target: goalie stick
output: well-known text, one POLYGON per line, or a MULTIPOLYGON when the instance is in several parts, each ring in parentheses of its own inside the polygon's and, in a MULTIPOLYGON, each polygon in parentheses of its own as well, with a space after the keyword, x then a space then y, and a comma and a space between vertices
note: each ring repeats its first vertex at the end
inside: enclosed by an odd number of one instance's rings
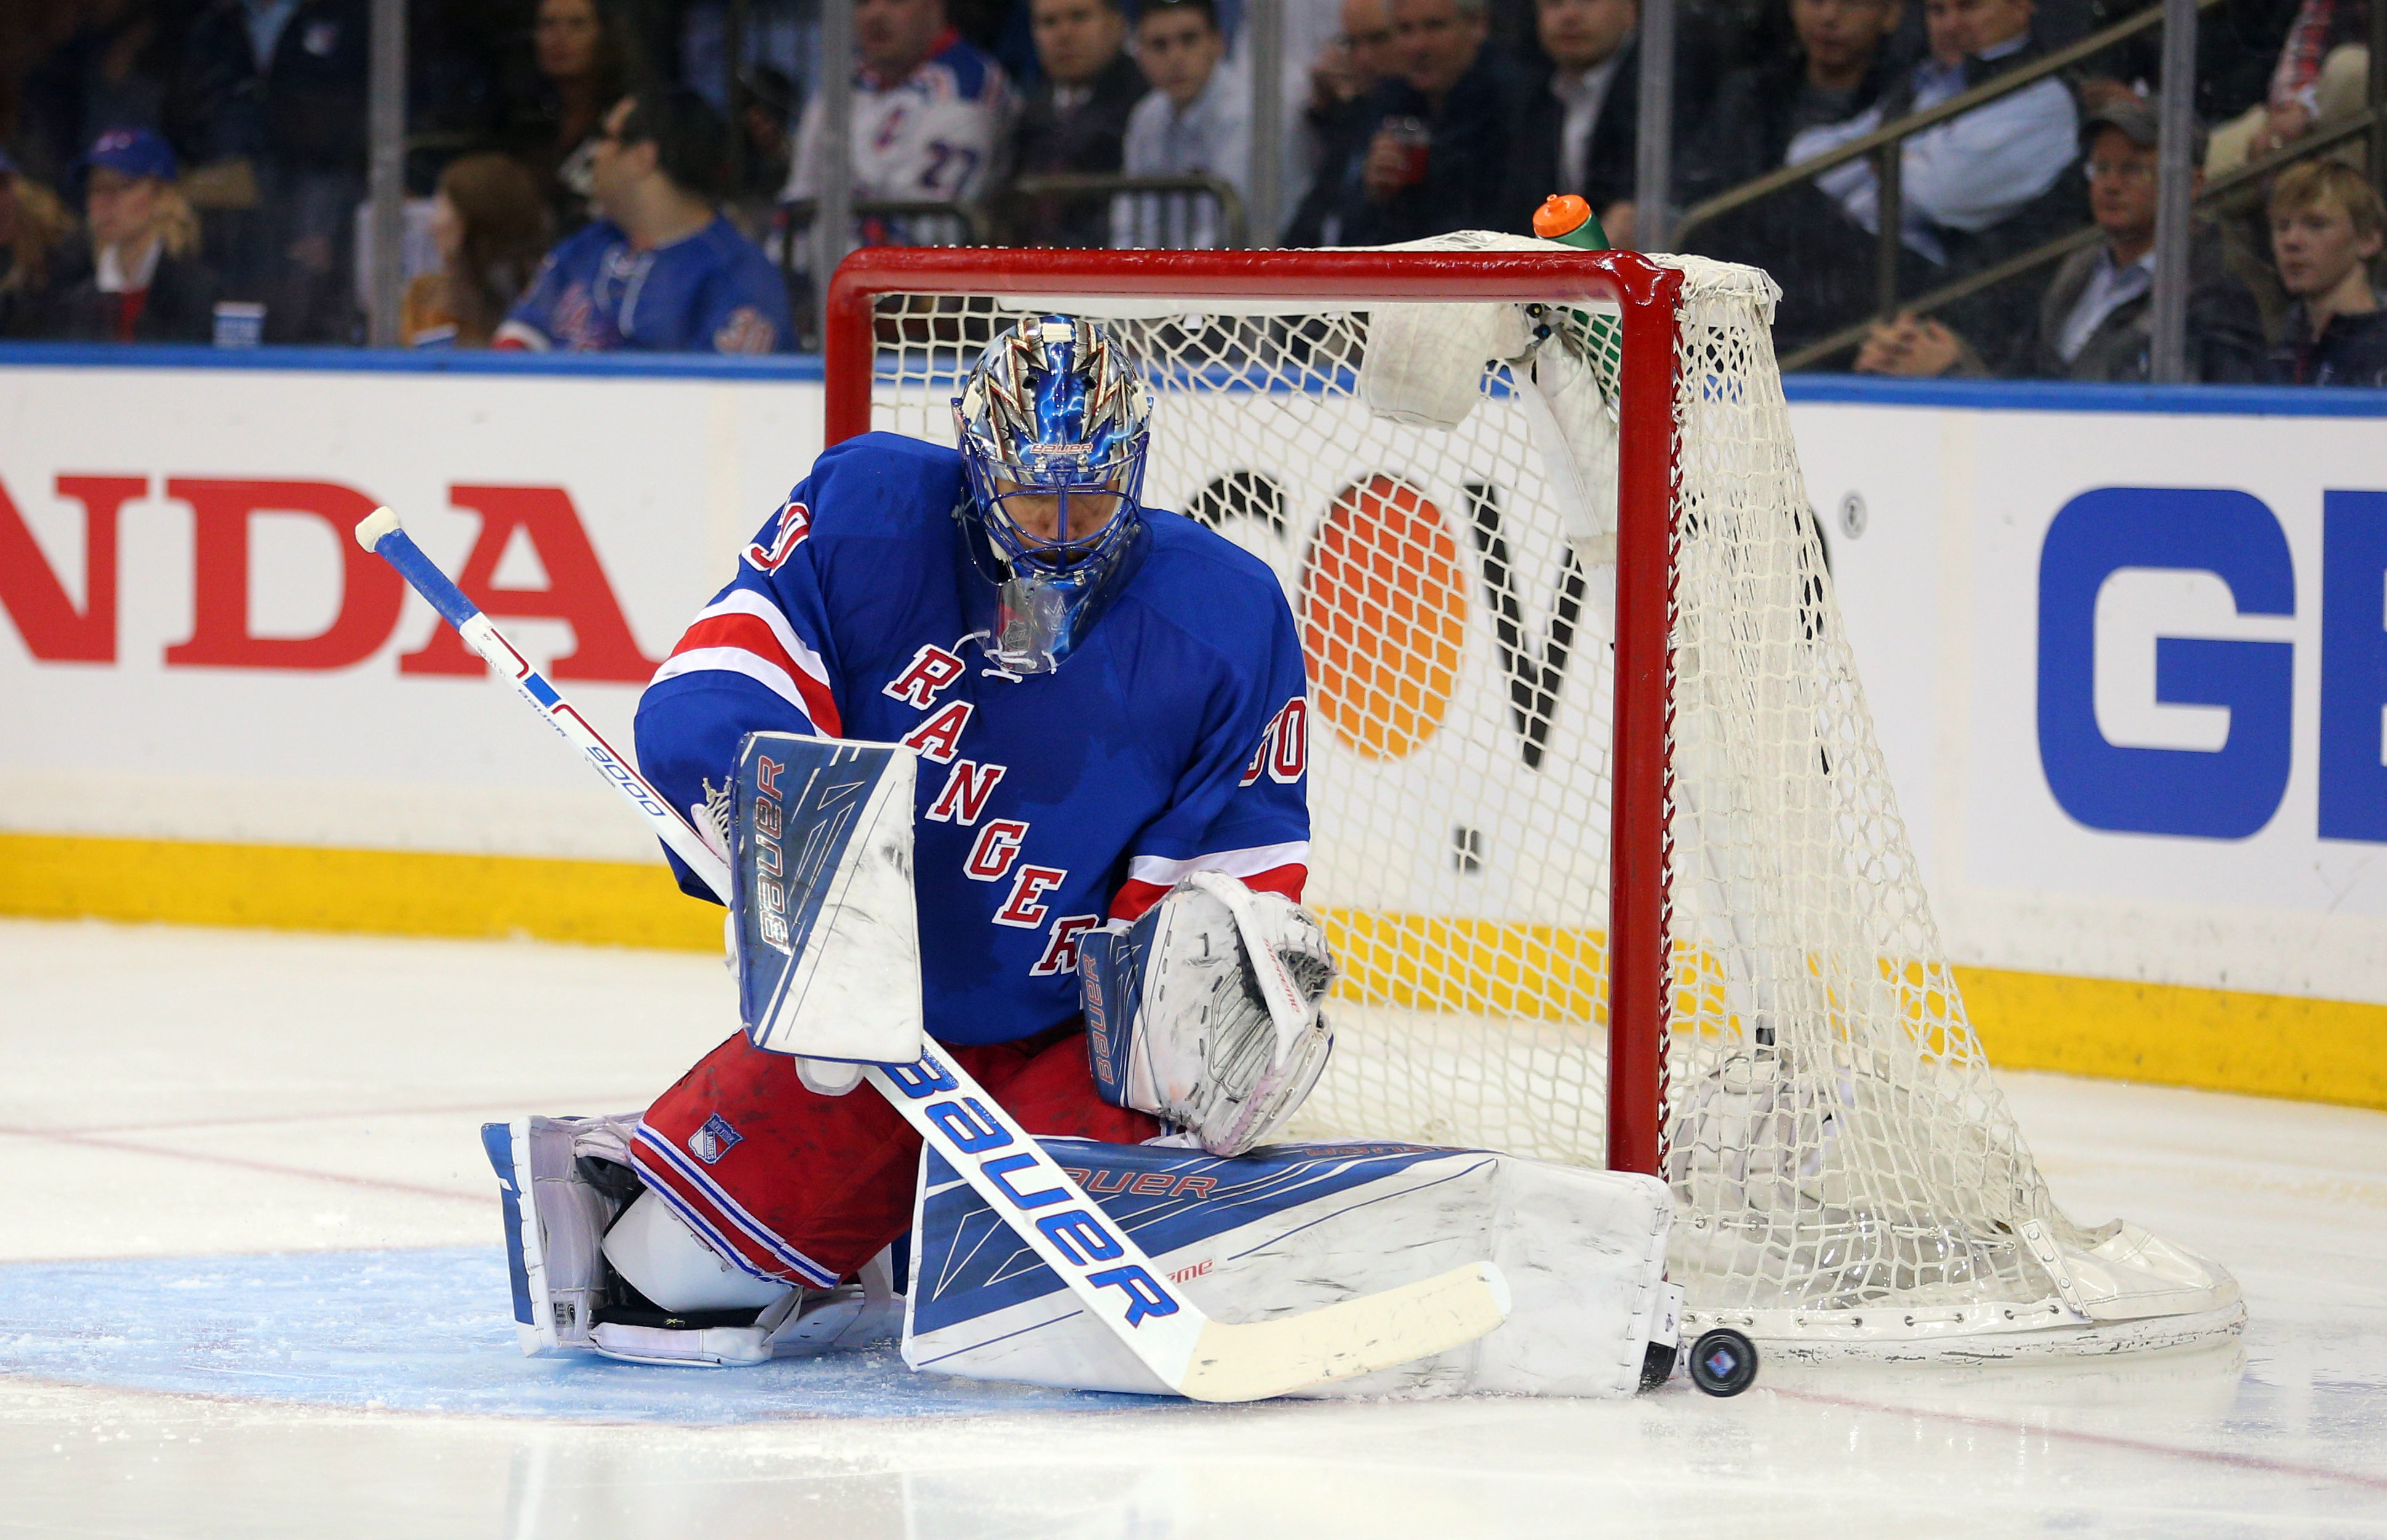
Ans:
MULTIPOLYGON (((1259 1399, 1408 1363, 1471 1342, 1504 1323, 1510 1306, 1508 1286, 1493 1262, 1478 1261, 1408 1285, 1277 1319, 1238 1324, 1209 1319, 959 1065, 933 1051, 910 1064, 866 1064, 863 1075, 1163 1383, 1192 1399, 1222 1402, 1259 1399)), ((396 512, 382 507, 356 526, 358 543, 396 568, 420 595, 638 810, 663 841, 726 903, 732 891, 729 867, 407 536, 396 512)))

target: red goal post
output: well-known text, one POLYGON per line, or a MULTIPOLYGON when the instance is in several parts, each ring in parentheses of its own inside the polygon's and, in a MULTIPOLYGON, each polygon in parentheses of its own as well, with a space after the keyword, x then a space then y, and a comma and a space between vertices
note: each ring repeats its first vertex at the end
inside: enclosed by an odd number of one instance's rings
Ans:
POLYGON ((1608 1168, 1658 1175, 1662 1163, 1668 1022, 1673 989, 1669 906, 1674 540, 1682 272, 1629 252, 1302 250, 1175 252, 875 247, 850 254, 830 279, 825 340, 825 445, 869 431, 877 356, 876 307, 880 296, 1047 295, 1313 301, 1358 309, 1383 302, 1617 303, 1622 312, 1609 963, 1608 1168))

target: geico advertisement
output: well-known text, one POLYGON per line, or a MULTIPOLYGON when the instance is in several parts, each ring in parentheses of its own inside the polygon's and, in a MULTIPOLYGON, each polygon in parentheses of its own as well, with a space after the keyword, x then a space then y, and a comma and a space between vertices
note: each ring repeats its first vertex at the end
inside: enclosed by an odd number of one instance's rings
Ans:
POLYGON ((1834 543, 1836 573, 1909 822, 1917 827, 1939 913, 1959 961, 2046 970, 2387 1003, 2387 423, 2366 419, 1806 407, 1797 425, 1811 492, 1834 543))
POLYGON ((626 744, 636 695, 703 599, 728 577, 734 551, 804 471, 819 435, 819 386, 802 383, 33 368, 0 372, 0 602, 12 625, 0 635, 0 771, 8 793, 0 827, 68 832, 646 859, 652 846, 584 768, 537 726, 394 571, 354 543, 352 526, 381 503, 396 508, 419 543, 614 740, 626 744))

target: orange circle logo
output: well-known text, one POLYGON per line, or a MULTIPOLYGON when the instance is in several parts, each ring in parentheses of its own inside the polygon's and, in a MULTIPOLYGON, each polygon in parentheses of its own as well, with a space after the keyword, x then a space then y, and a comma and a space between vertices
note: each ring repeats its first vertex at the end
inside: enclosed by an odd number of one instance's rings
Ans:
POLYGON ((1465 637, 1467 598, 1463 570, 1442 511, 1414 486, 1379 473, 1345 490, 1332 503, 1312 547, 1304 589, 1304 642, 1319 712, 1341 739, 1371 759, 1399 759, 1410 753, 1438 730, 1454 690, 1465 637))

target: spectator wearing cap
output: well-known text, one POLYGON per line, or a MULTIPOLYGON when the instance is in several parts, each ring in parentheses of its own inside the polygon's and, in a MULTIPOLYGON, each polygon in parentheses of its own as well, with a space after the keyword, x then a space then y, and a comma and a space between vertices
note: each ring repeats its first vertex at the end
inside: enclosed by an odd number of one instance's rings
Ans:
POLYGON ((741 143, 741 178, 735 191, 739 198, 772 200, 780 196, 792 170, 793 143, 790 132, 796 97, 794 83, 783 70, 762 64, 745 71, 743 98, 736 117, 735 131, 741 143))
MULTIPOLYGON (((1149 86, 1135 62, 1123 50, 1128 27, 1119 0, 1030 0, 1031 29, 1043 78, 1027 99, 1013 135, 1012 170, 1017 175, 1118 173, 1123 166, 1126 121, 1149 86)), ((1012 237, 1018 245, 1098 246, 1107 244, 1107 200, 1043 196, 1017 200, 1011 213, 1012 237)))
POLYGON ((102 133, 80 163, 83 175, 89 256, 77 269, 59 273, 44 332, 53 337, 100 342, 206 342, 212 339, 216 277, 197 256, 199 232, 196 216, 172 183, 177 170, 175 157, 161 137, 147 129, 120 129, 102 133))
POLYGON ((265 302, 267 339, 289 342, 347 341, 357 326, 351 266, 355 211, 364 193, 366 83, 369 28, 365 0, 213 0, 193 19, 181 53, 182 67, 173 87, 176 136, 220 186, 250 183, 246 214, 227 221, 226 284, 243 297, 265 302))
POLYGON ((46 187, 26 176, 5 151, 0 151, 0 338, 41 335, 50 296, 52 265, 74 223, 58 198, 46 187))
POLYGON ((727 179, 727 128, 707 102, 687 86, 649 86, 619 102, 608 115, 591 165, 592 208, 600 216, 555 247, 497 333, 496 346, 578 351, 650 350, 754 354, 790 349, 793 338, 786 290, 776 268, 718 210, 727 179))
MULTIPOLYGON (((1250 96, 1243 77, 1223 64, 1227 49, 1211 0, 1148 0, 1135 24, 1138 64, 1153 86, 1130 115, 1124 135, 1123 170, 1128 176, 1212 174, 1231 183, 1239 196, 1249 193, 1250 96)), ((1216 200, 1189 194, 1137 194, 1114 199, 1112 245, 1124 247, 1210 248, 1219 246, 1221 234, 1216 200)))
POLYGON ((2381 253, 2387 215, 2378 194, 2361 173, 2337 161, 2303 162, 2282 172, 2273 185, 2267 204, 2274 256, 2282 284, 2292 298, 2267 370, 2272 384, 2376 387, 2387 386, 2387 313, 2371 281, 2368 264, 2381 253))
MULTIPOLYGON (((2082 127, 2091 216, 2107 239, 2065 259, 2041 297, 2032 326, 2012 353, 2008 373, 2075 381, 2135 382, 2151 375, 2158 129, 2154 113, 2136 97, 2120 97, 2090 115, 2082 127)), ((2260 377, 2265 355, 2261 319, 2253 293, 2229 269, 2218 229, 2201 221, 2191 230, 2187 333, 2191 378, 2205 383, 2248 383, 2260 377)), ((1859 372, 1903 374, 1986 373, 1978 350, 1940 322, 1904 317, 1876 328, 1855 363, 1859 372)))
POLYGON ((1342 239, 1347 245, 1391 244, 1466 228, 1499 228, 1514 222, 1504 202, 1511 111, 1525 88, 1520 71, 1488 48, 1488 0, 1391 0, 1396 74, 1370 98, 1373 120, 1356 193, 1343 203, 1342 239))

